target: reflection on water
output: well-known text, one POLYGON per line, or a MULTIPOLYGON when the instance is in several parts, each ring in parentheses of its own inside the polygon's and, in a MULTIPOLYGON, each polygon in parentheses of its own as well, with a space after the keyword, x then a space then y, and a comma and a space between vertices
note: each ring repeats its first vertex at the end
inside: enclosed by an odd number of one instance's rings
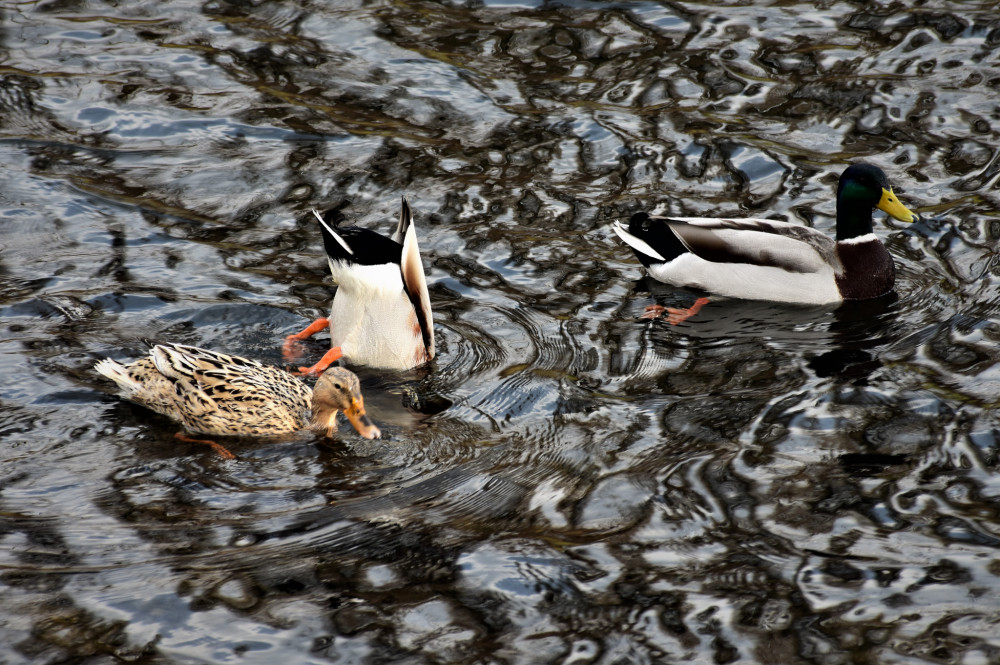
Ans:
POLYGON ((1000 26, 992 3, 760 5, 565 2, 393 3, 55 2, 0 8, 0 365, 7 380, 0 387, 0 661, 13 663, 104 662, 885 662, 984 663, 1000 661, 998 421, 1000 298, 997 294, 1000 26), (229 462, 173 439, 176 424, 115 398, 91 369, 97 357, 134 358, 156 341, 191 343, 280 364, 280 339, 327 309, 331 295, 322 246, 307 209, 337 207, 352 222, 384 229, 403 193, 413 203, 437 324, 439 355, 430 366, 401 374, 360 370, 368 408, 385 437, 226 442, 241 459, 229 462), (876 224, 898 265, 897 295, 833 309, 716 300, 678 327, 638 318, 648 303, 689 306, 693 295, 650 281, 608 226, 641 208, 686 215, 765 215, 832 231, 836 179, 846 162, 860 158, 881 165, 921 222, 876 224))

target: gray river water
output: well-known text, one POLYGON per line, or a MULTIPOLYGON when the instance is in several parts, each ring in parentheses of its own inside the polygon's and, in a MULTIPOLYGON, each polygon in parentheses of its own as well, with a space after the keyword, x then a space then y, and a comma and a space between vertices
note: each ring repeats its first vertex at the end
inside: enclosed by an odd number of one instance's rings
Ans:
MULTIPOLYGON (((569 2, 13 0, 0 11, 0 663, 783 663, 1000 663, 1000 263, 1000 13, 995 2, 569 2), (348 221, 389 233, 403 194, 413 207, 435 316, 439 356, 427 366, 404 374, 360 369, 367 407, 385 438, 366 442, 344 425, 337 440, 225 441, 237 461, 175 439, 177 424, 117 398, 91 367, 101 357, 130 360, 160 341, 189 343, 281 364, 281 339, 327 311, 332 293, 321 238, 307 210, 339 208, 348 221), (832 231, 836 177, 853 160, 878 164, 920 221, 909 226, 876 215, 876 231, 897 261, 896 295, 834 309, 716 299, 682 325, 639 318, 647 305, 689 306, 696 294, 646 280, 640 264, 609 228, 637 211, 771 217, 832 231)), ((329 345, 322 334, 306 345, 314 359, 329 345)))

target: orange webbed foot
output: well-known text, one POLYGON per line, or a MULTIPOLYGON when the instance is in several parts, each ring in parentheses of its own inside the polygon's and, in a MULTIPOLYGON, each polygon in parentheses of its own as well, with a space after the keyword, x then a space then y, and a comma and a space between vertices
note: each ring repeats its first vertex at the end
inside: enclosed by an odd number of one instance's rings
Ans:
POLYGON ((325 353, 323 357, 317 363, 310 367, 299 367, 297 372, 293 371, 292 373, 301 376, 317 376, 342 357, 342 351, 340 347, 333 347, 325 353))
POLYGON ((182 432, 175 433, 175 438, 188 443, 197 443, 207 445, 213 448, 218 455, 224 459, 232 460, 237 459, 235 455, 229 451, 223 446, 214 441, 205 439, 198 439, 190 437, 182 432))
POLYGON ((283 357, 286 362, 292 362, 298 360, 303 354, 302 346, 299 342, 329 327, 330 323, 328 318, 322 317, 317 319, 304 329, 298 333, 293 334, 286 337, 282 349, 283 357))
POLYGON ((660 317, 667 309, 666 307, 656 304, 645 306, 644 313, 639 317, 643 319, 654 320, 660 317))
POLYGON ((644 313, 640 318, 649 319, 656 319, 666 314, 666 322, 672 325, 676 325, 684 321, 698 313, 704 306, 710 302, 708 298, 700 297, 689 308, 680 308, 666 307, 659 305, 651 305, 646 307, 644 313))

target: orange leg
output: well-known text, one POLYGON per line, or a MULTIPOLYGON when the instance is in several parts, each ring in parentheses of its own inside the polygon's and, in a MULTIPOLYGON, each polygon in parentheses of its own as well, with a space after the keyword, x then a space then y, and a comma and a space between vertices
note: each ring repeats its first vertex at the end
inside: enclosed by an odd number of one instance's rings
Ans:
POLYGON ((666 307, 657 304, 653 304, 647 306, 640 318, 652 320, 658 319, 667 309, 666 307))
POLYGON ((676 325, 684 321, 698 313, 702 307, 710 302, 708 298, 700 297, 688 308, 680 308, 666 307, 659 305, 651 305, 645 308, 645 313, 640 317, 647 319, 655 319, 661 317, 665 312, 668 316, 665 318, 669 324, 676 325))
POLYGON ((208 445, 212 447, 218 455, 225 459, 236 459, 236 456, 221 445, 216 442, 211 440, 191 438, 182 432, 175 433, 175 438, 188 443, 198 443, 208 445))
POLYGON ((286 337, 283 346, 283 356, 286 362, 291 362, 300 358, 302 354, 302 350, 301 345, 297 343, 329 327, 330 324, 329 319, 322 317, 317 319, 299 333, 293 334, 286 337))
POLYGON ((343 355, 340 347, 333 347, 325 353, 323 357, 314 365, 310 367, 299 367, 299 371, 292 374, 307 375, 318 375, 326 369, 343 355))

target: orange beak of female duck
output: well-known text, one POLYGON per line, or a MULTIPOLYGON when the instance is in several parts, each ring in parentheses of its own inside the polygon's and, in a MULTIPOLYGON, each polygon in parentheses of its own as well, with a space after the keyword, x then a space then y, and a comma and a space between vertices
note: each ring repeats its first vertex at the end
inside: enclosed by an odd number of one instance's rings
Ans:
MULTIPOLYGON (((366 414, 362 400, 358 398, 351 398, 351 404, 344 411, 345 415, 351 424, 362 437, 369 439, 379 438, 381 433, 379 429, 366 414)), ((335 416, 335 412, 330 420, 330 425, 328 426, 327 437, 331 436, 336 431, 335 416)))

